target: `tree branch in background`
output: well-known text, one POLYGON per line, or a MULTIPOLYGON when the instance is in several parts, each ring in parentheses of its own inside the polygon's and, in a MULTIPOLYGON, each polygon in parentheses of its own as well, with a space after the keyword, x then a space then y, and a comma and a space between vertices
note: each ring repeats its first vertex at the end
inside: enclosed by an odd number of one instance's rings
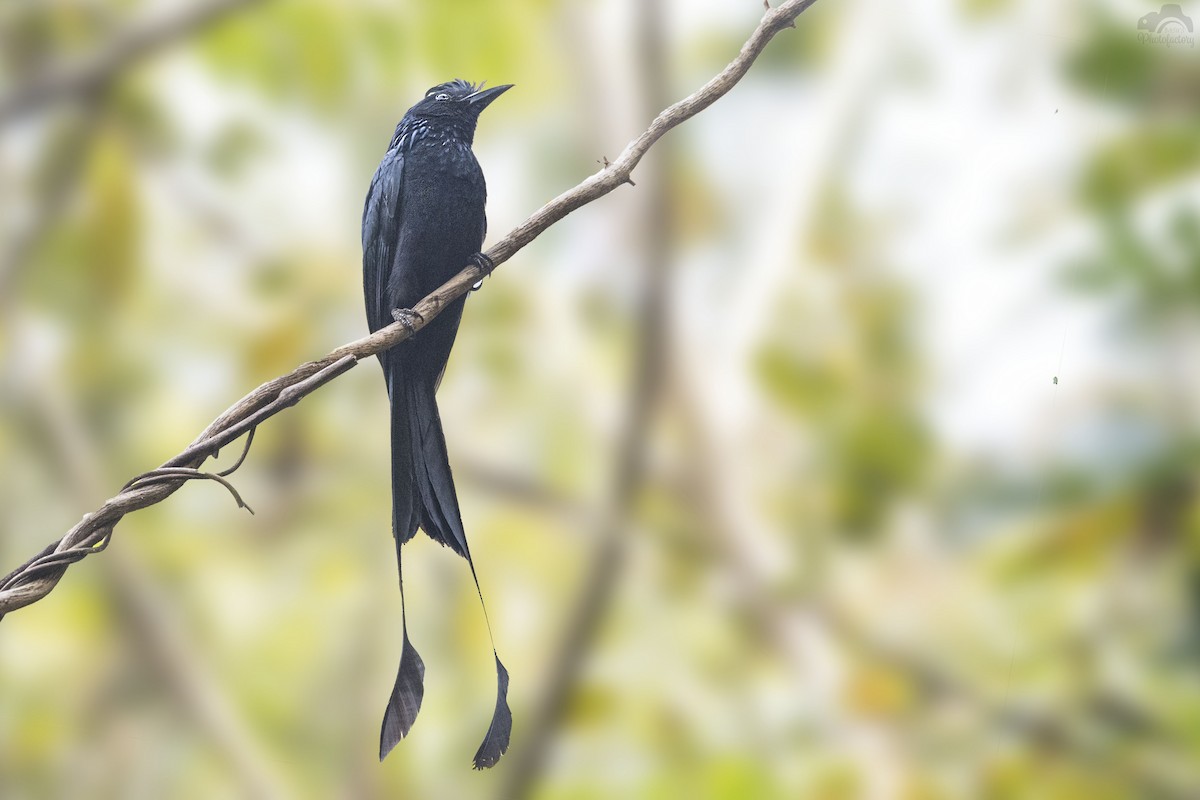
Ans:
MULTIPOLYGON (((488 274, 473 264, 414 306, 416 321, 406 326, 397 322, 258 387, 221 414, 187 449, 164 464, 163 469, 198 469, 203 462, 280 411, 296 403, 323 384, 352 368, 360 360, 395 346, 420 330, 453 300, 461 296, 488 274)), ((793 21, 816 0, 788 0, 775 9, 767 12, 735 60, 699 90, 661 112, 641 135, 631 142, 614 162, 542 207, 487 252, 494 265, 502 264, 560 219, 629 181, 631 173, 651 146, 670 130, 699 113, 729 91, 742 78, 770 40, 793 21)), ((107 546, 115 525, 130 512, 164 501, 190 478, 175 473, 170 479, 128 487, 84 518, 57 541, 0 581, 0 615, 37 601, 52 590, 69 565, 107 546)), ((125 46, 127 51, 144 52, 156 40, 143 34, 125 46)), ((239 4, 234 0, 227 0, 214 6, 223 10, 239 4)))
POLYGON ((574 528, 588 527, 600 512, 599 508, 593 507, 587 502, 547 485, 528 475, 515 473, 498 466, 471 458, 469 453, 456 455, 454 473, 456 481, 460 480, 477 490, 494 494, 508 501, 523 505, 542 513, 559 518, 564 524, 574 528))
POLYGON ((80 119, 61 137, 59 142, 43 148, 47 176, 36 203, 32 218, 26 226, 16 232, 0 253, 0 313, 5 312, 14 295, 12 289, 20 273, 72 196, 89 155, 100 110, 98 101, 88 102, 80 119))
MULTIPOLYGON (((496 796, 507 800, 520 800, 529 796, 544 771, 546 759, 577 684, 582 669, 616 593, 626 555, 629 513, 645 480, 646 458, 655 413, 660 404, 667 359, 671 290, 671 196, 668 172, 662 156, 647 165, 639 224, 642 282, 634 336, 635 363, 629 388, 625 420, 612 467, 610 496, 594 527, 596 546, 589 558, 574 605, 563 624, 559 642, 533 710, 528 733, 519 742, 496 796)), ((635 48, 638 62, 637 85, 632 88, 647 116, 663 105, 667 94, 662 0, 632 0, 635 7, 635 48)))
POLYGON ((56 102, 92 94, 130 65, 226 16, 226 15, 262 0, 212 0, 148 19, 116 34, 107 46, 81 61, 50 68, 35 75, 0 99, 0 125, 6 124, 24 115, 56 102))

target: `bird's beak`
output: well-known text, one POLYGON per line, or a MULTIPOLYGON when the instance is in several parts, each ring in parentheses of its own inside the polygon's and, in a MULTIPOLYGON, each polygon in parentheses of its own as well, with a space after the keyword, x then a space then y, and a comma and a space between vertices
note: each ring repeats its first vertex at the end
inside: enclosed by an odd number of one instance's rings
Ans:
POLYGON ((465 98, 471 107, 481 111, 500 95, 512 87, 512 85, 501 85, 477 91, 465 98))

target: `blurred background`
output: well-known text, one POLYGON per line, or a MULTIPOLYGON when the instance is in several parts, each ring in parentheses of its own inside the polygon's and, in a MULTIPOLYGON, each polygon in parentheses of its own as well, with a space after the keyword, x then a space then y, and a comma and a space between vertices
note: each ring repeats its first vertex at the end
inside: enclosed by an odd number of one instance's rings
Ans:
MULTIPOLYGON (((459 494, 499 650, 512 675, 513 749, 491 772, 469 770, 496 691, 485 626, 465 563, 422 536, 405 552, 410 630, 427 666, 425 706, 411 736, 381 765, 376 760, 379 723, 400 653, 400 612, 390 533, 386 393, 375 363, 364 364, 265 425, 235 483, 256 514, 241 512, 219 486, 198 482, 120 524, 111 548, 71 569, 51 595, 0 624, 0 794, 5 798, 1150 798, 1200 795, 1200 498, 1200 50, 1149 40, 1138 21, 1167 10, 1147 0, 969 0, 900 4, 877 0, 822 0, 779 36, 730 95, 658 144, 624 187, 553 226, 474 293, 439 397, 459 494)), ((6 0, 0 21, 0 574, 18 566, 138 474, 179 452, 224 408, 258 384, 363 334, 359 221, 365 188, 400 116, 431 85, 453 77, 517 85, 482 117, 475 148, 489 181, 491 241, 620 152, 663 106, 697 88, 733 57, 762 14, 760 0, 524 0, 441 3, 310 0, 6 0)))

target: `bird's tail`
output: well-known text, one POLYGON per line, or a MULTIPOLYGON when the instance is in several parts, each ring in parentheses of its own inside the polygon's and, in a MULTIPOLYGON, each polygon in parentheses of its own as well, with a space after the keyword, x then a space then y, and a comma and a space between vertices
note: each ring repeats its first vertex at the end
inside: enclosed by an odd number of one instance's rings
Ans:
MULTIPOLYGON (((402 654, 397 676, 382 722, 379 757, 381 762, 402 738, 408 735, 419 711, 423 697, 424 663, 408 638, 404 607, 403 577, 400 573, 400 587, 402 610, 402 654)), ((398 572, 400 571, 402 542, 397 538, 396 547, 398 572)))
POLYGON ((416 494, 413 490, 413 463, 412 430, 409 419, 407 393, 400 365, 396 360, 385 358, 384 365, 391 408, 391 426, 393 523, 402 611, 402 654, 397 676, 383 719, 380 743, 381 761, 409 733, 419 711, 423 697, 424 664, 408 637, 402 568, 402 545, 414 535, 417 527, 416 494))
POLYGON ((391 405, 392 494, 393 500, 393 532, 400 545, 412 538, 419 526, 432 538, 465 558, 470 559, 435 397, 435 386, 432 380, 405 371, 402 364, 391 363, 386 367, 391 405))
MULTIPOLYGON (((399 570, 401 545, 414 535, 418 525, 432 538, 465 558, 471 570, 482 605, 483 599, 467 543, 458 503, 436 400, 436 378, 401 374, 400 364, 391 364, 387 371, 392 418, 393 520, 399 570)), ((380 746, 381 760, 409 732, 418 712, 423 694, 424 665, 409 640, 405 624, 402 658, 396 682, 384 716, 380 746)), ((492 722, 473 762, 477 769, 493 766, 507 749, 511 731, 511 713, 507 703, 508 673, 496 654, 493 640, 493 646, 498 682, 497 700, 492 722)), ((403 607, 403 581, 400 577, 401 597, 403 607)))
MULTIPOLYGON (((404 413, 407 417, 412 487, 411 491, 417 524, 433 539, 470 561, 470 556, 448 457, 446 444, 435 397, 436 377, 414 376, 404 383, 403 391, 406 398, 404 413)), ((393 401, 393 426, 403 423, 394 417, 398 412, 393 401)))

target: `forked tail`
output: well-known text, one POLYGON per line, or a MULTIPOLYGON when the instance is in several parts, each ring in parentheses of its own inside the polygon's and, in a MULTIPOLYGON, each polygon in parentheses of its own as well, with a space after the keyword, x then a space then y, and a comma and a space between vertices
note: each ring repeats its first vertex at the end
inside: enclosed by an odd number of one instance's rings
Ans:
MULTIPOLYGON (((508 748, 512 721, 507 701, 508 673, 498 657, 474 565, 468 548, 449 463, 446 446, 435 398, 436 378, 418 375, 404 376, 400 364, 393 362, 386 366, 391 407, 392 478, 393 484, 393 525, 399 571, 402 545, 412 537, 419 526, 432 538, 465 558, 471 570, 487 623, 497 670, 498 690, 493 719, 474 759, 475 769, 493 767, 508 748)), ((383 720, 380 745, 381 760, 408 734, 419 710, 423 696, 424 665, 408 637, 404 611, 403 578, 400 582, 402 608, 403 648, 397 678, 383 720)))

